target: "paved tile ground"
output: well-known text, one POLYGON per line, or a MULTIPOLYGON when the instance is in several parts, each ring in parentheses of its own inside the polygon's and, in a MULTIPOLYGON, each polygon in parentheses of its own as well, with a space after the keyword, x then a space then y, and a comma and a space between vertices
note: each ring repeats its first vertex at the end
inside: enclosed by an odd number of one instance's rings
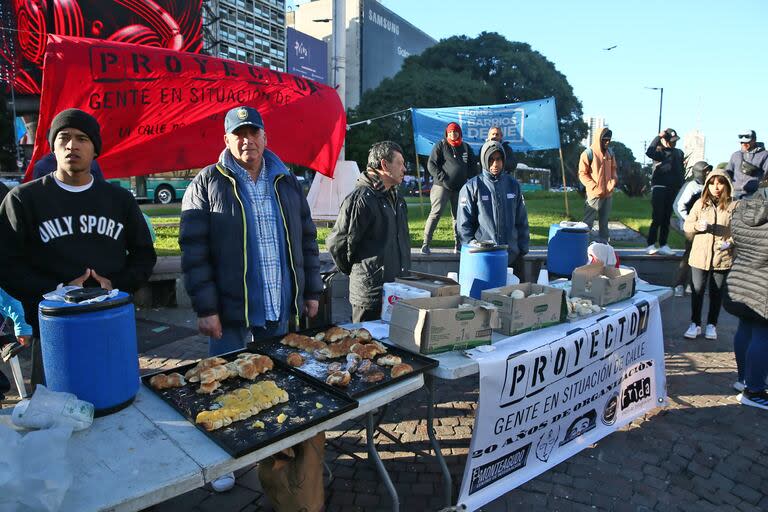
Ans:
MULTIPOLYGON (((649 511, 768 510, 768 412, 739 405, 731 386, 735 378, 735 366, 730 346, 737 320, 723 312, 717 341, 687 340, 681 337, 690 316, 689 298, 667 300, 662 307, 666 353, 669 406, 645 416, 485 507, 492 512, 516 509, 538 511, 606 510, 649 511)), ((349 422, 329 433, 326 457, 327 507, 328 511, 391 511, 389 500, 366 456, 363 424, 349 422)), ((470 440, 478 391, 477 376, 451 382, 438 381, 436 426, 457 490, 470 440)), ((401 511, 441 510, 440 490, 441 476, 438 464, 406 452, 383 436, 377 435, 379 451, 401 497, 401 511)), ((207 511, 271 511, 260 488, 254 467, 238 473, 236 488, 220 495, 204 487, 149 508, 146 512, 207 511)), ((382 425, 410 449, 428 450, 424 391, 419 391, 392 403, 382 425)), ((205 354, 205 339, 194 336, 170 343, 142 356, 142 369, 180 364, 205 354)), ((189 325, 189 311, 180 310, 142 311, 146 317, 189 325)))

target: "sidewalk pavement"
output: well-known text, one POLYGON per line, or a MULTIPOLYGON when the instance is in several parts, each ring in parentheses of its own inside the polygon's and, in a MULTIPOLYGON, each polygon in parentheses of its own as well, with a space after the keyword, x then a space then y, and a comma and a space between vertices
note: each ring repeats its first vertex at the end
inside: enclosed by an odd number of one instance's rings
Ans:
MULTIPOLYGON (((662 304, 666 357, 669 406, 650 413, 488 505, 483 510, 496 512, 517 509, 536 511, 609 510, 622 511, 649 511, 768 510, 768 412, 740 405, 731 386, 736 377, 732 346, 737 320, 723 311, 718 327, 719 340, 685 340, 682 335, 690 320, 690 298, 672 298, 662 304)), ((366 455, 364 424, 349 421, 328 434, 326 484, 326 502, 328 511, 391 511, 389 499, 366 455)), ((471 436, 478 395, 477 375, 452 382, 439 381, 436 399, 436 430, 458 491, 471 436)), ((377 434, 377 447, 398 491, 403 511, 425 511, 441 509, 441 472, 436 462, 405 452, 385 437, 377 434)), ((207 486, 149 508, 147 512, 272 511, 261 491, 254 466, 238 472, 235 489, 218 495, 207 486)), ((411 449, 429 450, 423 389, 392 403, 382 425, 411 449)), ((205 355, 207 341, 196 334, 142 353, 142 370, 174 366, 205 355)), ((138 317, 194 328, 194 318, 188 309, 140 310, 138 317)), ((349 319, 349 305, 342 311, 334 301, 336 320, 349 319)))

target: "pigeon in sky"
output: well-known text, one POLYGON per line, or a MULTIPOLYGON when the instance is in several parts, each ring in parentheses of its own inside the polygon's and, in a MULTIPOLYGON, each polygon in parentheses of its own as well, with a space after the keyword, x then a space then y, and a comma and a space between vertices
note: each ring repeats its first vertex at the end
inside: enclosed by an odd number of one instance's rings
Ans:
POLYGON ((609 51, 617 47, 619 45, 615 45, 611 46, 607 48, 603 48, 604 51, 609 51))

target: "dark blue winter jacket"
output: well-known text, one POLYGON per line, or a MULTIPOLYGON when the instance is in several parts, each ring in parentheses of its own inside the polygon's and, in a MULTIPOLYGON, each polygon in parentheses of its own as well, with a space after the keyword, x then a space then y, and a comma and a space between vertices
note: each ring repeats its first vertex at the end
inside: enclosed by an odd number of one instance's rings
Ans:
MULTIPOLYGON (((186 288, 195 311, 200 318, 218 313, 223 324, 249 326, 263 325, 264 309, 260 291, 249 289, 260 282, 260 277, 248 272, 249 268, 253 268, 258 251, 247 249, 258 242, 249 230, 254 228, 245 220, 249 218, 248 206, 234 173, 220 162, 205 168, 196 176, 186 191, 183 197, 179 241, 182 251, 182 267, 186 288)), ((277 208, 279 229, 285 238, 281 254, 288 264, 284 266, 283 282, 285 288, 282 321, 300 314, 304 300, 318 300, 323 288, 319 270, 319 253, 316 238, 316 231, 307 202, 300 184, 274 153, 265 149, 264 157, 273 187, 277 208)))

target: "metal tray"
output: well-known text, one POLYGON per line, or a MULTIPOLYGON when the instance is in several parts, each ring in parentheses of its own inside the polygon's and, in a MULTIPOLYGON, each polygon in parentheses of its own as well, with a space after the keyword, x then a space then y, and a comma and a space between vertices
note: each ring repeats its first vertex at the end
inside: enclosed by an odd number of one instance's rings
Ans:
MULTIPOLYGON (((358 374, 353 374, 350 384, 345 388, 334 388, 354 398, 358 398, 438 366, 438 361, 391 344, 382 342, 387 347, 388 353, 399 356, 403 362, 411 365, 415 371, 396 378, 391 378, 388 370, 384 372, 385 378, 379 382, 371 383, 364 382, 358 374)), ((329 364, 335 361, 346 361, 342 358, 324 361, 317 360, 311 354, 280 343, 284 336, 278 336, 249 344, 248 347, 251 351, 270 356, 273 360, 285 363, 289 354, 293 352, 299 352, 305 359, 304 365, 295 369, 324 384, 328 374, 327 368, 329 364)), ((333 324, 325 327, 305 330, 298 333, 310 337, 333 326, 333 324)))
MULTIPOLYGON (((302 431, 314 425, 356 408, 359 404, 346 394, 322 382, 316 380, 273 358, 275 368, 252 381, 238 377, 233 377, 222 382, 221 387, 210 395, 196 394, 199 383, 189 383, 179 388, 157 390, 148 384, 153 375, 177 372, 183 374, 198 363, 193 363, 172 369, 146 375, 141 378, 147 387, 169 404, 213 441, 233 457, 239 457, 302 431), (286 390, 290 397, 288 402, 279 404, 246 419, 234 422, 228 426, 210 432, 194 422, 198 413, 209 408, 219 396, 242 387, 265 380, 273 380, 281 388, 286 390), (281 424, 277 422, 277 416, 282 413, 289 417, 281 424), (264 429, 252 425, 257 419, 264 423, 264 429), (322 408, 317 408, 316 403, 322 404, 322 408)), ((234 359, 242 350, 218 356, 230 361, 234 359)))

